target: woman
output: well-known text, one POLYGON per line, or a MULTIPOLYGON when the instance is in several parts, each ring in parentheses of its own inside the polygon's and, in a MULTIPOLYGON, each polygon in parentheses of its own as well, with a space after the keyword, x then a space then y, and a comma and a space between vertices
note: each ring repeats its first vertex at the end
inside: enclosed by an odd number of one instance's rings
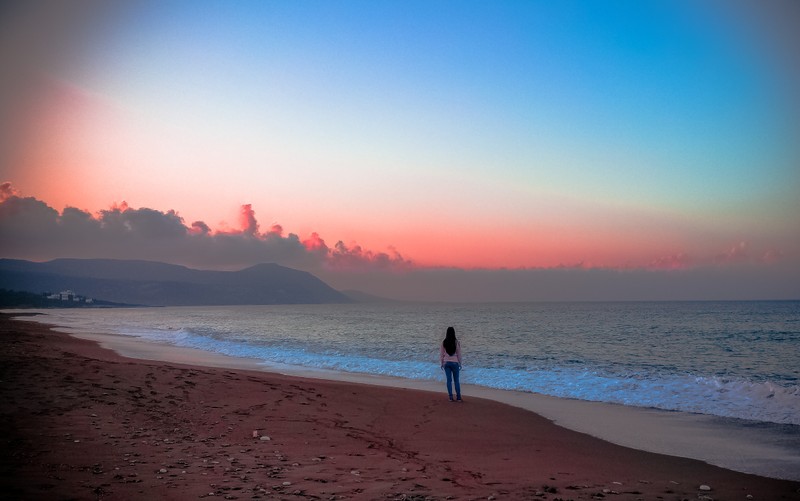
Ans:
POLYGON ((455 382, 456 397, 456 401, 461 402, 461 396, 459 376, 461 365, 461 353, 460 344, 456 337, 454 327, 447 327, 446 336, 440 348, 440 364, 446 375, 447 383, 447 389, 450 401, 453 401, 452 383, 455 382))

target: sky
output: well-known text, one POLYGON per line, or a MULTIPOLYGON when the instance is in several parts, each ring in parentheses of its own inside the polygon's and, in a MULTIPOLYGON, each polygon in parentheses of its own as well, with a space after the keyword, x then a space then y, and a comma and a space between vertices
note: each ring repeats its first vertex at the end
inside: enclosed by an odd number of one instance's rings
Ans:
POLYGON ((0 257, 42 260, 64 257, 151 259, 210 269, 237 269, 264 261, 310 271, 335 287, 409 300, 800 299, 800 61, 800 8, 792 1, 524 1, 134 1, 123 3, 78 0, 17 2, 0 7, 0 226, 0 257))

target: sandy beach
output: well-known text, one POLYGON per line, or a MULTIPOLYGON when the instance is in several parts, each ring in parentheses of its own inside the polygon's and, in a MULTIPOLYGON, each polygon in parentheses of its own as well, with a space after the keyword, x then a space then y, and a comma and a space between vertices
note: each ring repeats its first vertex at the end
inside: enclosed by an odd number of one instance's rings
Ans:
POLYGON ((41 324, 11 320, 9 314, 1 314, 0 327, 3 343, 0 367, 4 497, 8 499, 360 499, 566 499, 763 500, 800 499, 800 483, 734 472, 694 460, 644 452, 616 445, 557 426, 535 413, 489 400, 470 398, 462 404, 451 404, 443 393, 287 376, 253 370, 219 368, 125 358, 92 342, 53 331, 41 324))

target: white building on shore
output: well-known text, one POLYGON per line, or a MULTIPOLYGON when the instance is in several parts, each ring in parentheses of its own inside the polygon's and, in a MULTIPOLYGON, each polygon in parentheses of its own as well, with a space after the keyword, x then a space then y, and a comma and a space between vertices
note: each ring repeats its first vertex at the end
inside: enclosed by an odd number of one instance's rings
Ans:
POLYGON ((93 303, 93 299, 80 296, 71 290, 66 289, 60 292, 47 295, 47 298, 56 300, 65 301, 80 302, 89 303, 93 303))

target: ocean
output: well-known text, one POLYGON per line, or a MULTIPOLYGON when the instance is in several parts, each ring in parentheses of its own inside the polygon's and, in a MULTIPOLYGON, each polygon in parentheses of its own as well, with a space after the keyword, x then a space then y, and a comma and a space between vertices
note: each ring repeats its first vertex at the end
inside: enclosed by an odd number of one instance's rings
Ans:
POLYGON ((713 420, 722 443, 728 441, 738 455, 732 436, 756 432, 748 442, 754 451, 769 442, 782 448, 757 452, 761 459, 738 458, 741 464, 728 463, 731 452, 719 452, 720 461, 703 455, 704 444, 697 444, 697 456, 745 471, 800 479, 800 418, 800 301, 760 301, 752 302, 617 302, 461 304, 419 303, 244 306, 42 310, 47 316, 41 320, 80 333, 107 333, 256 360, 266 368, 290 366, 301 373, 330 371, 443 383, 444 377, 438 362, 439 347, 447 327, 454 326, 463 349, 462 385, 467 396, 471 387, 482 387, 661 411, 697 415, 713 420))

